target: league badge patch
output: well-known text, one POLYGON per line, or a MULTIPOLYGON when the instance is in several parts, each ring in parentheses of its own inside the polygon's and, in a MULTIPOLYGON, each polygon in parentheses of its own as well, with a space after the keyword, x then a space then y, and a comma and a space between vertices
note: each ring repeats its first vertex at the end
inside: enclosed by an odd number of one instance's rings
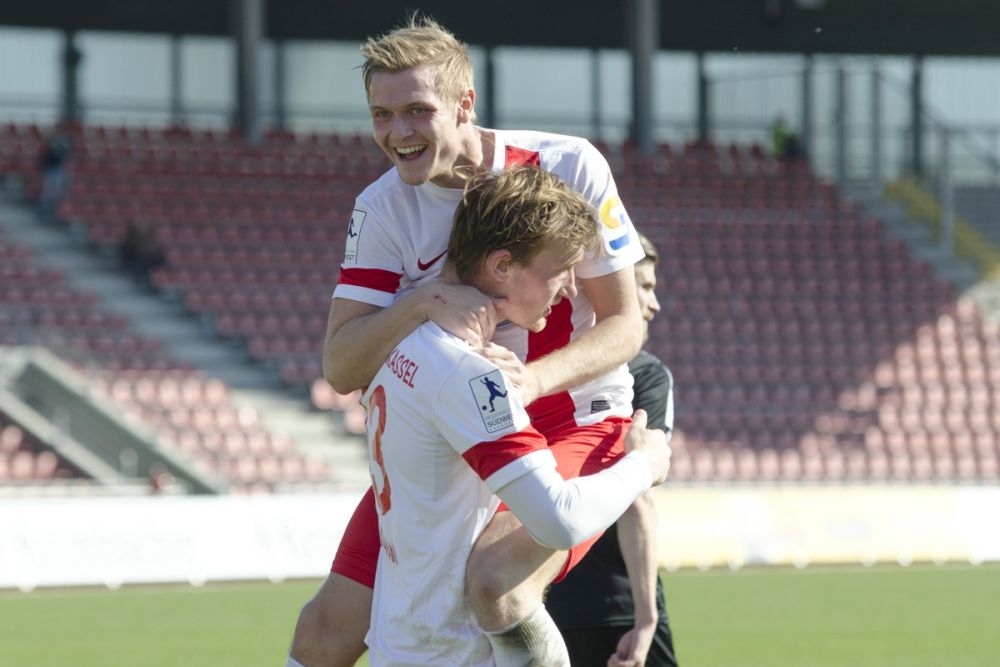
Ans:
POLYGON ((344 258, 344 263, 352 263, 356 262, 357 250, 358 244, 366 215, 365 211, 354 209, 347 230, 346 246, 344 258))
POLYGON ((508 392, 502 373, 498 370, 470 379, 469 384, 487 431, 493 433, 513 425, 513 417, 507 397, 508 392))

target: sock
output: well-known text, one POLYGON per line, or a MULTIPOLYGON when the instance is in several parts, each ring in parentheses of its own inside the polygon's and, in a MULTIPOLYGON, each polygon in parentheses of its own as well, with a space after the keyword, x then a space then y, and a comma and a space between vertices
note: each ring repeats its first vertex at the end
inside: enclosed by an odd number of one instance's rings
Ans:
POLYGON ((535 611, 511 626, 494 632, 486 632, 493 649, 496 667, 570 667, 568 651, 562 636, 545 607, 541 605, 535 611))
POLYGON ((289 655, 287 659, 286 666, 284 667, 306 667, 290 655, 289 655))

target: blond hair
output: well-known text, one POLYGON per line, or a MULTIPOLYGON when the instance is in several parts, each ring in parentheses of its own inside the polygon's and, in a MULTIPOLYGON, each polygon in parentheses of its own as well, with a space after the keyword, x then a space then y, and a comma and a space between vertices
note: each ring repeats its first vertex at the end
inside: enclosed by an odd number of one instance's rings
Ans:
POLYGON ((568 261, 580 251, 597 251, 600 246, 599 224, 596 211, 588 201, 557 176, 533 167, 522 166, 496 173, 480 172, 468 180, 463 198, 456 210, 447 252, 448 262, 460 280, 470 283, 492 252, 502 249, 510 251, 514 263, 526 265, 545 248, 555 248, 568 261))
POLYGON ((366 95, 370 95, 372 78, 376 72, 393 73, 422 65, 433 65, 437 67, 435 82, 436 91, 443 100, 457 103, 467 91, 473 88, 473 70, 467 46, 434 20, 414 13, 405 24, 385 34, 367 39, 360 49, 365 59, 362 67, 362 71, 366 95))

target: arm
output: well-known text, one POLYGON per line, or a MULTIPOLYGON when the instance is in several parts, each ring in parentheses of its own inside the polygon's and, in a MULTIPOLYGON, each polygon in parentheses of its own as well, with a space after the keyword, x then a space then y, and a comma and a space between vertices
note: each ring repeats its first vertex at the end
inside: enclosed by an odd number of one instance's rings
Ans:
POLYGON ((343 395, 367 386, 381 365, 400 341, 425 321, 430 320, 475 345, 491 338, 497 317, 491 299, 471 287, 431 282, 419 286, 387 308, 348 299, 334 298, 330 306, 322 360, 324 378, 337 391, 343 395))
POLYGON ((638 352, 642 343, 643 331, 636 293, 634 269, 630 266, 614 273, 595 278, 579 280, 580 285, 593 307, 596 317, 596 324, 564 347, 528 364, 522 378, 514 380, 525 399, 526 404, 540 397, 566 390, 594 379, 625 363, 638 352))
POLYGON ((626 454, 609 467, 591 475, 564 480, 553 465, 535 468, 495 490, 536 541, 552 549, 568 549, 610 526, 630 505, 652 485, 661 484, 665 479, 669 469, 670 450, 665 432, 646 428, 646 413, 638 411, 625 439, 626 454))
POLYGON ((614 465, 595 474, 565 481, 553 466, 536 468, 514 480, 497 491, 497 495, 504 501, 537 542, 554 550, 568 549, 610 526, 633 501, 649 487, 652 476, 649 462, 642 454, 632 453, 616 461, 614 465))
MULTIPOLYGON (((646 492, 623 515, 617 525, 619 544, 629 581, 635 613, 635 625, 621 638, 616 655, 612 657, 610 665, 643 664, 654 636, 658 617, 656 598, 658 570, 657 565, 657 530, 658 518, 652 493, 646 492)), ((673 406, 672 377, 666 367, 650 356, 630 362, 630 370, 635 378, 633 407, 643 409, 649 416, 649 426, 671 434, 673 425, 673 406)))
POLYGON ((656 602, 657 564, 657 515, 655 503, 651 492, 647 491, 637 499, 619 519, 617 526, 620 547, 628 575, 635 613, 634 627, 623 636, 614 659, 623 664, 643 664, 654 636, 658 617, 656 602))

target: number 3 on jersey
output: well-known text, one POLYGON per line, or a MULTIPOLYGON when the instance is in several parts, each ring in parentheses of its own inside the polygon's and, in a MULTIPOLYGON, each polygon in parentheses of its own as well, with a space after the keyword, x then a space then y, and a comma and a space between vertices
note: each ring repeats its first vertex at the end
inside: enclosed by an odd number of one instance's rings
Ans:
POLYGON ((380 384, 372 392, 369 400, 368 415, 369 421, 368 430, 370 457, 370 472, 377 505, 381 514, 385 515, 391 508, 391 486, 385 469, 382 448, 382 437, 386 424, 386 397, 384 387, 380 384), (373 422, 377 412, 377 424, 372 428, 373 422))

